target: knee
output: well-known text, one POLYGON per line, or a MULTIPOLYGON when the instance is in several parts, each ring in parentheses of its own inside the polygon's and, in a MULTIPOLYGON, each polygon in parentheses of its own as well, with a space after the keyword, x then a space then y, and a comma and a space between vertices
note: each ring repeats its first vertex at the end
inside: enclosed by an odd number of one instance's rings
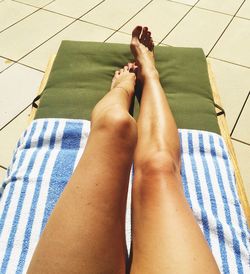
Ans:
POLYGON ((92 115, 91 123, 92 125, 92 130, 97 130, 110 135, 111 138, 120 140, 131 145, 135 146, 137 139, 137 127, 136 122, 132 116, 128 112, 121 110, 119 106, 114 106, 104 111, 98 116, 92 115))
POLYGON ((140 176, 144 182, 146 180, 158 179, 160 179, 156 181, 162 181, 161 178, 167 178, 170 176, 178 176, 180 173, 179 161, 174 158, 168 151, 155 151, 157 152, 152 152, 150 153, 138 162, 136 164, 136 172, 139 178, 140 176))
POLYGON ((158 151, 160 152, 155 152, 141 160, 135 166, 135 172, 133 188, 133 192, 137 199, 139 203, 147 203, 150 201, 157 203, 159 197, 164 193, 169 193, 174 190, 177 190, 178 192, 183 191, 182 183, 181 182, 180 169, 178 163, 175 159, 171 154, 165 151, 158 151))

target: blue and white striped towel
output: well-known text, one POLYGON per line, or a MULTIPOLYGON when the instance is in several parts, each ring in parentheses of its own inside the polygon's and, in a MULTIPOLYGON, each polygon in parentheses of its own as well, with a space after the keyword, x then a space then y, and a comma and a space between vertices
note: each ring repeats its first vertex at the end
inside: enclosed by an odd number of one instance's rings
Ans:
MULTIPOLYGON (((0 273, 25 273, 27 269, 40 235, 46 223, 53 208, 78 162, 83 151, 89 134, 90 126, 90 121, 58 119, 40 119, 34 121, 21 137, 14 154, 13 160, 3 184, 3 190, 0 201, 0 273)), ((179 130, 181 144, 182 166, 181 173, 186 196, 197 220, 207 240, 222 273, 250 273, 250 241, 250 236, 245 217, 240 204, 235 185, 235 180, 225 144, 219 135, 203 131, 191 130, 179 130)), ((130 208, 131 194, 129 192, 126 222, 127 242, 130 246, 130 208)))

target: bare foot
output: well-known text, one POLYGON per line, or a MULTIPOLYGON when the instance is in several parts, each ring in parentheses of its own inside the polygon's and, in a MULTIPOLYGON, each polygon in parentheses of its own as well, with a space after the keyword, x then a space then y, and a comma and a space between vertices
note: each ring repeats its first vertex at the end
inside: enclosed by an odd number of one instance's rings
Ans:
POLYGON ((139 71, 138 76, 140 80, 144 81, 146 76, 147 77, 154 76, 158 76, 158 73, 155 67, 155 61, 153 49, 154 49, 154 44, 151 36, 151 32, 150 31, 149 32, 147 27, 142 28, 141 26, 138 26, 133 30, 132 35, 131 43, 130 45, 131 51, 135 58, 136 64, 139 68, 139 71))
POLYGON ((120 88, 124 90, 128 93, 129 97, 131 95, 133 95, 135 86, 136 78, 134 71, 135 69, 135 64, 131 63, 128 63, 128 65, 125 65, 124 68, 121 69, 116 71, 111 84, 111 89, 118 88, 120 88))

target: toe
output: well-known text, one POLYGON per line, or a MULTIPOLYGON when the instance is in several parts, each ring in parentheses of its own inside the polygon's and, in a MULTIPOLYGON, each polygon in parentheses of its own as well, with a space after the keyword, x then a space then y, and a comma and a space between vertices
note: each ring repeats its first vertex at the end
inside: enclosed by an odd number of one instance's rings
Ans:
POLYGON ((149 47, 151 37, 151 33, 149 32, 148 31, 145 39, 145 46, 149 47))
POLYGON ((133 72, 133 63, 128 63, 128 68, 129 72, 133 72))
POLYGON ((118 77, 120 73, 120 71, 118 69, 115 73, 115 77, 118 77))
POLYGON ((137 28, 136 26, 132 32, 132 38, 138 38, 139 40, 142 30, 142 26, 137 26, 137 28))
POLYGON ((150 51, 153 51, 154 47, 154 43, 152 38, 151 36, 149 42, 148 47, 150 51))
POLYGON ((148 28, 146 27, 144 27, 140 38, 140 42, 144 43, 147 36, 148 28))

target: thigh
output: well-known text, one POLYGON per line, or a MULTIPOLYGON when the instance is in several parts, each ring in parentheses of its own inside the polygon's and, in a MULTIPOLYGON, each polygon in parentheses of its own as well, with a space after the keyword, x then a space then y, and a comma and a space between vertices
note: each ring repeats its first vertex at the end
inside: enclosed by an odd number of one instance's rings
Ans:
POLYGON ((138 176, 135 175, 133 194, 133 206, 132 210, 133 220, 133 253, 131 273, 142 274, 152 273, 156 274, 177 273, 219 273, 216 264, 200 229, 196 222, 182 190, 180 174, 174 174, 138 176))
POLYGON ((51 215, 43 233, 34 255, 28 273, 125 273, 126 252, 124 227, 126 199, 130 169, 132 161, 135 142, 132 135, 127 131, 127 141, 121 138, 120 125, 109 123, 92 129, 84 152, 73 175, 62 194, 51 215))

